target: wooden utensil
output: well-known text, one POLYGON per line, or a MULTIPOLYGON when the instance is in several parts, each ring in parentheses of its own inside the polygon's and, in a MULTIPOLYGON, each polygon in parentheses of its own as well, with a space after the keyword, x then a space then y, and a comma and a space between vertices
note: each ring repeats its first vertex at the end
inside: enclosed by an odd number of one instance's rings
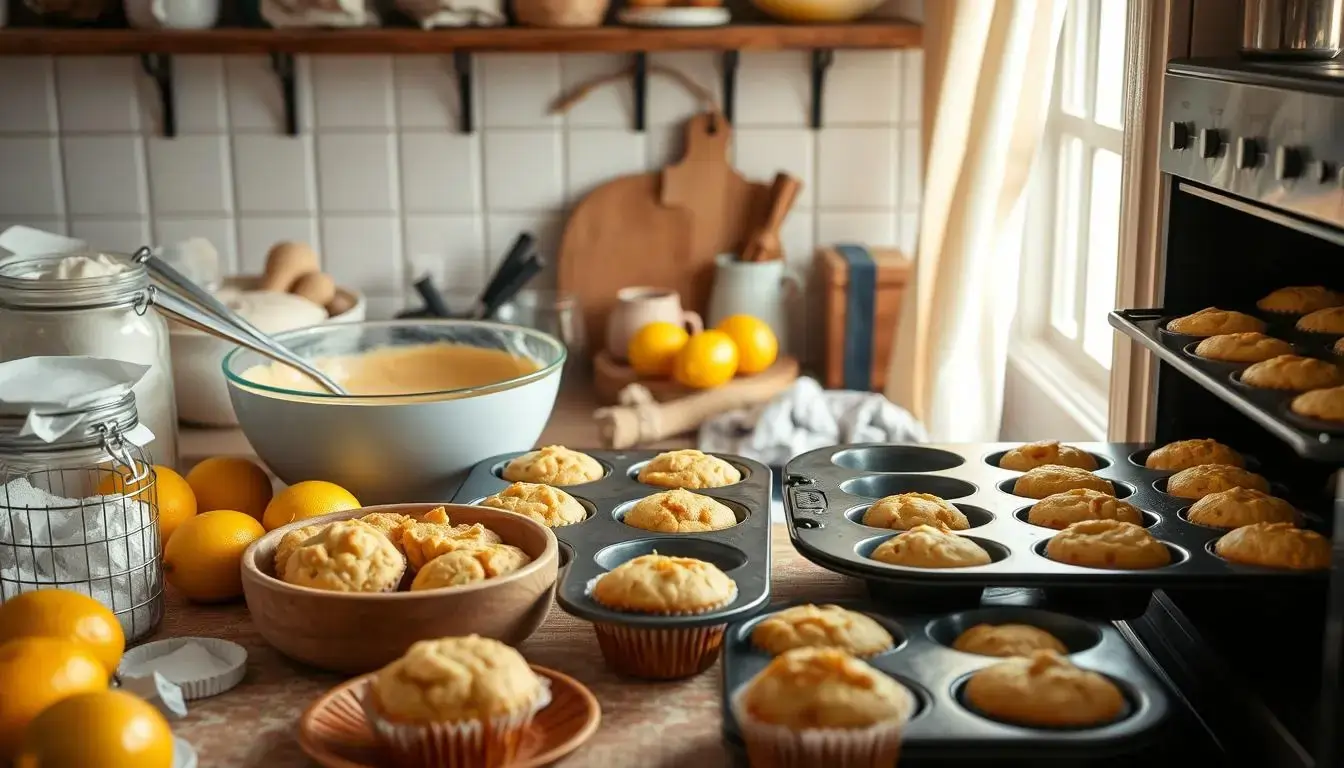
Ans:
POLYGON ((775 178, 769 192, 768 205, 763 221, 750 238, 741 252, 740 260, 751 262, 783 258, 782 247, 779 234, 783 223, 797 198, 803 184, 799 179, 781 171, 775 178))

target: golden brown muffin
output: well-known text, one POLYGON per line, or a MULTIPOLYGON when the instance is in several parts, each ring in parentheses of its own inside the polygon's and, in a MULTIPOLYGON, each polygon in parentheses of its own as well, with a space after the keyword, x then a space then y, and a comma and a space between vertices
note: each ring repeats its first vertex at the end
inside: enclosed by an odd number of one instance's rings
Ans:
POLYGON ((288 532, 280 539, 275 552, 273 561, 275 575, 279 578, 283 578, 286 564, 289 558, 296 549, 306 543, 331 523, 321 523, 301 527, 288 532))
POLYGON ((1260 388, 1299 391, 1335 386, 1344 383, 1344 376, 1336 365, 1319 359, 1294 355, 1282 355, 1251 365, 1242 372, 1240 379, 1244 385, 1260 388))
POLYGON ((1048 496, 1079 488, 1086 488, 1114 496, 1115 488, 1111 481, 1099 477, 1088 471, 1072 467, 1053 465, 1045 465, 1033 469, 1020 476, 1013 485, 1013 494, 1030 498, 1042 499, 1048 496))
POLYGON ((736 526, 737 520, 732 510, 721 502, 710 497, 680 489, 674 489, 646 497, 633 505, 624 515, 623 522, 628 525, 645 530, 667 533, 689 533, 719 530, 736 526))
POLYGON ((1039 650, 1050 650, 1060 654, 1067 654, 1067 648, 1060 640, 1048 632, 1031 625, 1009 623, 1000 625, 980 624, 971 627, 959 635, 954 642, 953 648, 959 651, 981 655, 999 657, 1028 656, 1039 650))
POLYGON ((661 452, 640 469, 637 479, 642 483, 667 488, 701 489, 722 487, 741 482, 741 473, 737 468, 723 459, 692 449, 661 452))
POLYGON ((1124 694, 1112 681, 1100 674, 1078 668, 1053 650, 1039 650, 1028 656, 1008 659, 975 672, 967 682, 964 693, 967 703, 991 718, 1020 725, 1042 727, 1084 727, 1105 725, 1120 718, 1126 709, 1124 694))
POLYGON ((561 486, 571 486, 600 480, 605 474, 604 468, 597 460, 586 454, 556 445, 551 445, 526 453, 511 460, 504 469, 502 474, 504 479, 511 482, 527 482, 561 486))
POLYGON ((1171 476, 1167 482, 1166 492, 1171 495, 1183 498, 1198 499, 1210 494, 1238 487, 1247 488, 1269 493, 1269 483, 1264 477, 1240 467, 1217 464, 1205 464, 1185 469, 1171 476))
POLYGON ((410 587, 411 591, 416 591, 458 586, 494 578, 515 572, 531 562, 531 558, 517 546, 497 544, 475 549, 461 549, 436 557, 419 570, 410 587))
POLYGON ((808 605, 794 606, 773 614, 762 621, 752 630, 751 638, 753 645, 775 656, 798 647, 833 648, 861 657, 871 656, 888 650, 894 646, 893 638, 884 627, 868 615, 833 605, 808 605))
POLYGON ((1332 346, 1332 350, 1334 354, 1340 356, 1344 356, 1344 337, 1335 342, 1332 346))
POLYGON ((544 694, 542 682, 516 650, 496 640, 472 635, 415 642, 403 656, 375 673, 370 689, 375 710, 387 718, 401 722, 444 723, 491 719, 534 707, 544 694))
POLYGON ((1211 439, 1189 439, 1170 443, 1151 451, 1145 461, 1145 466, 1151 470, 1178 471, 1205 464, 1221 464, 1239 467, 1245 467, 1245 461, 1239 453, 1227 446, 1211 439))
POLYGON ((480 505, 499 509, 524 516, 550 528, 560 527, 584 521, 587 515, 585 508, 570 494, 558 488, 542 484, 515 482, 504 490, 481 501, 480 505))
POLYGON ((862 518, 862 524, 874 527, 898 530, 907 530, 919 525, 944 526, 952 530, 969 530, 969 522, 964 514, 952 504, 935 495, 923 493, 903 493, 885 497, 877 501, 866 510, 862 518))
POLYGON ((440 555, 460 549, 468 549, 503 543, 501 537, 481 524, 452 526, 443 508, 435 508, 404 529, 402 538, 407 558, 411 567, 417 570, 440 555))
POLYGON ((1138 570, 1161 567, 1170 564, 1171 556, 1166 546, 1141 526, 1115 520, 1091 520, 1072 524, 1049 540, 1046 547, 1046 556, 1058 562, 1085 567, 1124 570, 1138 570))
POLYGON ((1195 348, 1195 353, 1198 357, 1226 362, 1253 363, 1292 353, 1294 348, 1288 342, 1256 332, 1243 332, 1245 333, 1221 334, 1203 339, 1195 348))
POLYGON ((1063 445, 1057 441, 1041 441, 1025 444, 1004 453, 999 462, 1000 468, 1024 472, 1040 466, 1051 465, 1072 467, 1090 471, 1098 469, 1097 461, 1091 454, 1073 446, 1063 445))
POLYGON ((856 729, 891 720, 904 722, 913 714, 916 703, 914 696, 896 680, 843 651, 830 648, 798 648, 777 656, 757 675, 747 683, 742 702, 746 714, 757 721, 797 729, 856 729))
POLYGON ((394 592, 406 570, 406 560, 379 530, 368 524, 354 519, 330 524, 292 552, 285 564, 284 581, 294 585, 339 592, 394 592))
POLYGON ((986 565, 993 560, 982 547, 972 540, 952 534, 947 528, 920 525, 883 541, 871 554, 871 559, 888 564, 919 568, 953 568, 986 565))
POLYGON ((396 513, 375 512, 367 514, 359 519, 377 529, 386 536, 397 549, 404 554, 404 549, 402 538, 405 529, 415 522, 413 517, 396 513))
POLYGON ((1252 316, 1239 312, 1208 307, 1192 314, 1176 318, 1168 322, 1166 327, 1169 332, 1198 337, 1205 337, 1238 332, 1262 332, 1267 328, 1264 322, 1252 316))
POLYGON ((634 558, 598 578, 592 589, 592 599, 605 607, 628 612, 666 615, 703 613, 728 605, 736 596, 736 583, 714 564, 692 558, 662 556, 655 553, 634 558))
POLYGON ((1322 286, 1293 286, 1277 289, 1257 302, 1257 307, 1268 312, 1294 314, 1306 314, 1330 307, 1344 305, 1344 301, 1339 294, 1322 286))
POLYGON ((1285 522, 1292 523, 1297 519, 1296 511, 1288 501, 1257 490, 1239 487, 1208 494, 1195 502, 1186 513, 1189 522, 1216 528, 1233 529, 1257 523, 1285 522))
POLYGON ((1296 326, 1298 330, 1315 333, 1336 334, 1344 334, 1344 306, 1335 306, 1312 312, 1298 319, 1296 326))
POLYGON ((1310 391, 1295 397, 1290 406, 1292 412, 1300 416, 1327 421, 1344 422, 1344 386, 1310 391))
POLYGON ((1331 566, 1331 542, 1317 532, 1295 527, 1292 523, 1277 522, 1273 523, 1257 523, 1237 528, 1218 539, 1214 548, 1218 555, 1232 562, 1249 565, 1298 570, 1325 570, 1331 566))
POLYGON ((1142 525, 1143 517, 1139 509, 1108 494, 1085 488, 1077 488, 1049 496, 1037 502, 1028 511, 1027 520, 1032 524, 1055 529, 1062 529, 1073 523, 1088 520, 1110 519, 1142 525))

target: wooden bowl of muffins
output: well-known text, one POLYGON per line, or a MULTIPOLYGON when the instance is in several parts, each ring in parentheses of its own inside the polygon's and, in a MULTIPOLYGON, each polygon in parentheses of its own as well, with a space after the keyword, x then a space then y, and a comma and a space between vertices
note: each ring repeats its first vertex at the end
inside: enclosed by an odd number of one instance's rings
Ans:
POLYGON ((475 634, 516 646, 528 637, 544 622, 553 600, 560 558, 557 540, 548 528, 524 516, 488 507, 424 503, 376 506, 302 520, 274 530, 249 546, 242 559, 242 579, 246 601, 255 626, 266 641, 286 656, 325 670, 354 674, 375 670, 401 656, 412 643, 427 639, 475 634))

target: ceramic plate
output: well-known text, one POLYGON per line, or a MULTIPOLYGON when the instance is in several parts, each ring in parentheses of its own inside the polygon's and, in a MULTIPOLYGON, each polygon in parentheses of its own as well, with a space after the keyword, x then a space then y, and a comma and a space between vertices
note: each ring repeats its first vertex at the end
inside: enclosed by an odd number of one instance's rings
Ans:
MULTIPOLYGON (((375 768, 383 764, 381 752, 374 740, 358 698, 373 676, 369 674, 348 681, 330 690, 310 706, 301 718, 299 726, 299 743, 306 753, 318 763, 329 768, 375 768)), ((576 749, 597 730, 601 715, 598 701, 587 688, 572 678, 552 670, 534 665, 532 670, 550 681, 552 702, 538 713, 528 731, 520 752, 509 768, 535 768, 553 763, 576 749)))
POLYGON ((731 21, 731 13, 727 8, 670 7, 632 8, 628 7, 619 11, 618 18, 621 23, 634 26, 665 27, 704 27, 725 25, 731 21))

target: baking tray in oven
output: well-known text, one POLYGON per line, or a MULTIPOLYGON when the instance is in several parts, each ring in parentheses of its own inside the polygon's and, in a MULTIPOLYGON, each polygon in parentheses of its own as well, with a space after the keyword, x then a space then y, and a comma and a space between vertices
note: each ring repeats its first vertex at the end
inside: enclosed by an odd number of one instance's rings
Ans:
MULTIPOLYGON (((1240 383, 1238 374, 1250 365, 1209 360, 1195 356, 1192 349, 1202 338, 1166 332, 1165 323, 1181 314, 1158 308, 1121 310, 1109 313, 1110 324, 1152 351, 1162 360, 1243 413, 1289 445, 1299 456, 1326 461, 1344 461, 1344 425, 1305 418, 1291 412, 1288 405, 1298 393, 1249 387, 1240 383)), ((1318 357, 1338 364, 1342 361, 1332 353, 1332 344, 1339 336, 1298 331, 1294 326, 1297 314, 1280 319, 1262 312, 1251 311, 1269 325, 1267 334, 1293 343, 1297 355, 1318 357)))
MULTIPOLYGON (((723 624, 744 618, 768 602, 770 586, 770 519, 771 471, 766 465, 735 455, 715 454, 737 467, 744 478, 736 484, 719 488, 692 490, 724 503, 737 515, 739 523, 731 528, 703 533, 668 534, 652 532, 629 526, 621 521, 624 512, 633 502, 668 489, 638 482, 637 473, 657 452, 583 451, 604 465, 606 476, 594 482, 562 487, 589 511, 583 522, 551 529, 569 556, 569 563, 561 570, 556 596, 562 609, 587 621, 654 627, 693 627, 723 624), (735 601, 719 610, 687 616, 656 616, 614 611, 598 604, 588 596, 589 581, 630 559, 655 552, 659 554, 697 558, 714 564, 731 576, 739 589, 735 601)), ((503 467, 521 452, 494 457, 475 465, 453 501, 472 505, 512 484, 502 479, 503 467)))

